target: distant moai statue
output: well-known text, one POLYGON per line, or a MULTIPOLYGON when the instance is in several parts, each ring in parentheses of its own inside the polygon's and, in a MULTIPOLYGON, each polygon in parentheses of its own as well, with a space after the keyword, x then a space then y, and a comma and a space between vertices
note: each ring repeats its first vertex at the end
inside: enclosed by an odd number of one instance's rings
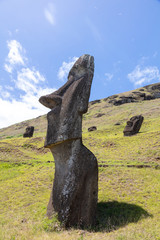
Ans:
POLYGON ((45 147, 50 149, 54 157, 55 163, 55 173, 53 186, 47 210, 48 217, 52 216, 54 212, 58 213, 59 220, 67 227, 72 226, 81 226, 86 227, 94 224, 95 222, 96 208, 98 196, 98 167, 97 160, 93 153, 82 144, 82 115, 88 111, 88 102, 90 94, 90 90, 94 72, 94 58, 87 54, 80 57, 75 63, 71 69, 68 76, 68 82, 58 90, 46 96, 43 96, 38 100, 44 105, 52 110, 47 114, 48 124, 47 134, 45 142, 45 147))
POLYGON ((32 126, 28 126, 26 129, 24 134, 23 135, 24 139, 26 137, 32 137, 34 132, 34 127, 32 126))
POLYGON ((145 118, 141 115, 136 115, 138 116, 133 116, 132 119, 131 117, 129 121, 127 121, 127 124, 123 132, 124 134, 124 136, 130 136, 135 134, 139 132, 140 129, 144 119, 145 118))

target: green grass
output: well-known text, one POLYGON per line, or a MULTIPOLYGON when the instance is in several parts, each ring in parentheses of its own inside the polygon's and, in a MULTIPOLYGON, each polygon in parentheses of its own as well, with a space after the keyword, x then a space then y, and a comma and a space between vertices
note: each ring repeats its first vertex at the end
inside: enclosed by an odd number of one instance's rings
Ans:
MULTIPOLYGON (((48 149, 43 149, 46 125, 46 117, 43 116, 37 120, 41 128, 37 125, 37 130, 32 138, 26 139, 22 137, 22 130, 24 130, 23 124, 18 125, 14 125, 8 129, 1 130, 0 135, 1 138, 0 143, 0 240, 15 240, 70 239, 76 240, 85 239, 100 240, 98 239, 117 240, 160 240, 160 147, 160 104, 159 100, 147 101, 136 103, 122 105, 118 107, 108 105, 103 99, 100 103, 90 106, 88 113, 84 116, 83 127, 83 143, 96 155, 99 166, 99 193, 97 209, 97 221, 96 226, 85 229, 72 228, 67 230, 58 222, 56 213, 52 220, 46 217, 46 211, 53 182, 55 168, 53 156, 48 149), (125 126, 126 120, 132 116, 141 113, 144 117, 144 122, 139 134, 131 137, 123 137, 123 130, 125 126), (97 125, 97 131, 88 133, 87 128, 93 125, 97 125), (97 118, 97 113, 104 113, 105 115, 97 118), (114 124, 120 121, 120 125, 114 124), (22 125, 22 129, 19 128, 22 125)), ((30 125, 34 125, 36 120, 30 120, 30 125)))

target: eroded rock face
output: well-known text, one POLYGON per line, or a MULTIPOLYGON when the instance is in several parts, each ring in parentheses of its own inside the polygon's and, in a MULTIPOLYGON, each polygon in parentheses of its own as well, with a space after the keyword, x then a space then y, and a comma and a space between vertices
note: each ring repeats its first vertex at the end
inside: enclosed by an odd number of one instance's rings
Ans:
POLYGON ((30 127, 27 127, 24 134, 23 135, 24 139, 26 137, 32 137, 34 132, 34 127, 32 126, 28 126, 30 127))
POLYGON ((58 90, 46 96, 42 96, 39 100, 43 105, 51 109, 47 116, 48 122, 47 136, 45 142, 45 147, 50 148, 55 160, 55 174, 53 187, 50 198, 47 211, 47 215, 51 217, 54 211, 58 212, 59 220, 63 222, 66 227, 75 225, 82 226, 88 226, 94 224, 95 220, 96 209, 98 193, 98 168, 96 157, 82 144, 82 115, 87 112, 91 85, 94 72, 94 58, 89 55, 82 55, 76 62, 70 71, 68 77, 68 82, 58 90))
POLYGON ((139 116, 133 116, 128 122, 127 120, 127 124, 123 132, 124 134, 124 136, 130 136, 135 134, 139 132, 140 129, 144 119, 145 118, 141 115, 137 115, 139 116))
POLYGON ((107 101, 107 102, 116 106, 117 106, 128 103, 139 102, 147 100, 153 100, 159 98, 160 98, 160 83, 154 83, 156 84, 151 84, 138 89, 131 92, 127 92, 122 94, 113 95, 103 99, 105 100, 103 101, 107 101))

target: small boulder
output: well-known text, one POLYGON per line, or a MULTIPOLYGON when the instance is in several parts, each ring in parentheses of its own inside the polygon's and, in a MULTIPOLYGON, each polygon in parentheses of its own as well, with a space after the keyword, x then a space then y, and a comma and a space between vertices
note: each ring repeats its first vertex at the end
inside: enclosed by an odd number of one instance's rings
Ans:
POLYGON ((88 128, 88 132, 94 131, 98 129, 97 128, 96 126, 92 126, 88 128))
POLYGON ((138 116, 133 116, 128 122, 127 120, 127 124, 123 132, 124 134, 124 136, 130 136, 135 134, 139 132, 140 129, 144 119, 145 118, 141 115, 136 115, 138 116))
POLYGON ((104 113, 100 113, 95 116, 97 118, 101 117, 105 115, 104 113))
POLYGON ((113 125, 119 126, 117 125, 122 125, 118 122, 113 125))
POLYGON ((26 137, 32 137, 34 132, 34 127, 32 126, 28 126, 26 129, 25 133, 23 135, 24 139, 26 137))

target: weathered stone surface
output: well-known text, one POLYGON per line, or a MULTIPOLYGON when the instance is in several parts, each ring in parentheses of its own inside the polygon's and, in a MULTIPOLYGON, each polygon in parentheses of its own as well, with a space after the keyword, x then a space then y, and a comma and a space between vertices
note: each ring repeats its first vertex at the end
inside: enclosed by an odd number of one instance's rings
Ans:
POLYGON ((59 214, 59 220, 63 222, 67 227, 76 225, 83 226, 88 226, 94 224, 95 220, 95 215, 97 200, 97 184, 98 180, 97 173, 97 161, 95 157, 82 143, 81 139, 74 140, 69 140, 57 145, 51 149, 55 162, 55 176, 53 188, 48 206, 47 214, 50 218, 54 210, 59 214))
POLYGON ((130 136, 135 134, 139 132, 140 129, 144 119, 145 118, 141 115, 137 115, 139 116, 133 116, 128 122, 127 120, 127 124, 123 132, 124 134, 124 136, 130 136))
POLYGON ((52 216, 54 211, 58 213, 59 220, 63 222, 66 227, 76 225, 85 227, 94 224, 95 220, 96 209, 98 193, 98 168, 96 157, 82 144, 82 115, 87 112, 91 85, 94 72, 94 58, 89 55, 82 55, 76 62, 70 71, 68 77, 68 82, 58 90, 46 96, 42 96, 39 100, 43 105, 51 109, 47 116, 48 122, 47 136, 45 142, 45 147, 50 148, 55 160, 55 174, 53 187, 48 206, 47 212, 48 218, 52 216))
POLYGON ((28 126, 26 129, 24 134, 23 135, 24 139, 26 137, 32 137, 34 132, 34 127, 32 126, 28 126))
POLYGON ((88 132, 95 131, 97 130, 97 127, 96 126, 92 126, 88 128, 88 132))

